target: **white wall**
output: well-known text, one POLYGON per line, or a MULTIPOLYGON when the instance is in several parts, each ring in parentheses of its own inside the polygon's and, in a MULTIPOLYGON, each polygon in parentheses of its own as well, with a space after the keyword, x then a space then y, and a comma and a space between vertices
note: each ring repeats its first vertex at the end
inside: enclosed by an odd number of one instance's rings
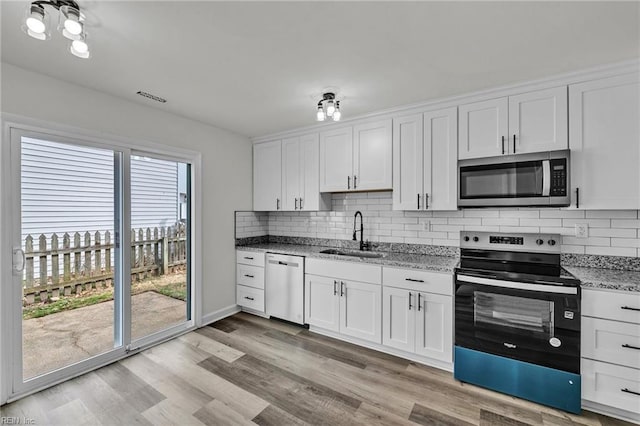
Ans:
MULTIPOLYGON (((252 148, 248 138, 208 125, 86 88, 71 84, 2 62, 1 67, 1 111, 67 126, 77 127, 97 134, 106 139, 111 135, 197 151, 202 155, 202 237, 203 315, 208 314, 235 304, 234 210, 250 210, 252 206, 252 148)), ((2 144, 10 143, 3 140, 2 144)))

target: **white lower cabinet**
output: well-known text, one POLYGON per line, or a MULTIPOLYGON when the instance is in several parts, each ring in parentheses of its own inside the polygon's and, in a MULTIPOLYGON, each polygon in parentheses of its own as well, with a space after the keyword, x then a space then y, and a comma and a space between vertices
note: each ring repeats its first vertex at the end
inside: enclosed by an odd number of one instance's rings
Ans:
POLYGON ((240 250, 236 250, 236 304, 242 307, 259 314, 264 314, 265 310, 264 283, 264 263, 265 253, 240 250))
POLYGON ((336 280, 331 278, 306 274, 305 279, 305 319, 308 324, 333 331, 338 332, 340 328, 340 300, 338 297, 336 280))
MULTIPOLYGON (((621 415, 637 422, 640 421, 640 317, 638 313, 640 309, 640 294, 634 293, 584 289, 582 294, 581 353, 582 399, 588 403, 592 402, 624 411, 621 415)), ((621 413, 610 413, 616 415, 621 413)))
POLYGON ((383 287, 383 344, 387 346, 445 362, 452 362, 452 297, 444 295, 423 292, 403 288, 383 287))
POLYGON ((372 342, 381 343, 381 285, 373 284, 312 275, 307 274, 305 278, 305 302, 306 320, 309 325, 314 326, 372 342))
POLYGON ((363 340, 380 344, 382 340, 381 273, 380 266, 308 258, 306 264, 305 285, 305 319, 309 325, 363 340), (320 274, 325 274, 330 271, 333 276, 328 277, 320 274), (357 280, 365 280, 370 282, 363 282, 357 280))

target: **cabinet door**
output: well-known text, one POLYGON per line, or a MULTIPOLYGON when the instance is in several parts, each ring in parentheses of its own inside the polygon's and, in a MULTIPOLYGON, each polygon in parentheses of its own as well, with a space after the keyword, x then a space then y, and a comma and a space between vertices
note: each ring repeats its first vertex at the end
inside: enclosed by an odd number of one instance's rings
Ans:
POLYGON ((353 147, 352 140, 352 128, 350 127, 320 133, 320 192, 344 191, 353 187, 352 164, 353 147))
POLYGON ((254 202, 253 209, 257 211, 273 211, 281 209, 282 190, 281 185, 281 140, 253 145, 253 200, 254 202))
POLYGON ((301 168, 300 159, 300 145, 299 138, 295 138, 282 139, 282 210, 289 211, 297 210, 299 205, 300 189, 300 172, 301 168))
POLYGON ((306 210, 315 211, 320 210, 319 166, 319 138, 318 134, 304 135, 300 139, 300 191, 299 210, 306 210))
POLYGON ((415 348, 416 302, 417 293, 405 289, 389 287, 383 287, 383 344, 398 349, 409 352, 414 352, 415 348), (409 302, 413 305, 410 309, 409 302))
POLYGON ((436 111, 432 111, 424 114, 424 154, 423 159, 424 165, 423 200, 422 207, 427 210, 457 210, 457 204, 457 120, 457 111, 455 107, 436 111))
POLYGON ((392 189, 392 122, 390 119, 383 121, 358 125, 354 126, 353 130, 354 144, 354 158, 353 171, 354 176, 353 189, 360 190, 367 190, 392 189))
POLYGON ((640 121, 640 83, 637 75, 631 74, 571 85, 569 91, 571 170, 572 206, 576 207, 576 190, 579 189, 579 209, 640 209, 640 121))
POLYGON ((417 324, 416 353, 431 358, 440 360, 446 362, 452 362, 453 327, 452 310, 452 297, 428 293, 419 293, 419 309, 417 313, 417 324))
POLYGON ((506 140, 508 133, 508 100, 506 97, 459 106, 459 159, 478 158, 502 155, 507 152, 506 140), (504 136, 505 144, 501 143, 504 136))
POLYGON ((423 137, 423 123, 421 114, 397 118, 393 120, 393 210, 418 210, 423 208, 423 137))
POLYGON ((305 323, 336 332, 340 330, 340 311, 339 284, 337 281, 331 278, 306 274, 305 279, 305 323))
POLYGON ((340 298, 340 333, 380 344, 382 339, 381 304, 381 286, 379 285, 349 281, 341 281, 340 298))
POLYGON ((567 87, 561 87, 531 92, 509 97, 509 153, 521 153, 540 152, 553 150, 568 149, 568 143, 567 87))

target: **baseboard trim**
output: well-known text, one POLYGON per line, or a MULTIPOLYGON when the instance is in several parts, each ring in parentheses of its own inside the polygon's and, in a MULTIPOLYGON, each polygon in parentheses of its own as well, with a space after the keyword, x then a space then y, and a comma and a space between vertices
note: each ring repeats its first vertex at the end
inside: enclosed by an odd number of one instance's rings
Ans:
POLYGON ((582 402, 582 408, 587 410, 622 420, 640 425, 640 414, 619 409, 583 399, 582 402))
POLYGON ((316 327, 310 326, 309 330, 315 333, 330 337, 350 343, 402 358, 428 366, 451 372, 453 372, 453 365, 454 364, 438 360, 424 357, 385 346, 364 340, 346 336, 336 332, 316 327))
POLYGON ((232 315, 241 311, 241 308, 237 305, 232 305, 207 314, 202 316, 201 322, 199 326, 202 327, 232 315))

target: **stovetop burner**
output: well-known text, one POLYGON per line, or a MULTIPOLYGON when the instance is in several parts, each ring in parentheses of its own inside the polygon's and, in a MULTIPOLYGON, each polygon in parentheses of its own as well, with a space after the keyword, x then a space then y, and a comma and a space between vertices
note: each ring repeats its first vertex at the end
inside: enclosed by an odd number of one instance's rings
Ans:
POLYGON ((550 234, 511 234, 491 232, 483 232, 463 231, 461 235, 461 256, 460 265, 455 271, 477 276, 524 282, 541 283, 568 286, 579 286, 580 281, 560 265, 560 235, 550 234))

